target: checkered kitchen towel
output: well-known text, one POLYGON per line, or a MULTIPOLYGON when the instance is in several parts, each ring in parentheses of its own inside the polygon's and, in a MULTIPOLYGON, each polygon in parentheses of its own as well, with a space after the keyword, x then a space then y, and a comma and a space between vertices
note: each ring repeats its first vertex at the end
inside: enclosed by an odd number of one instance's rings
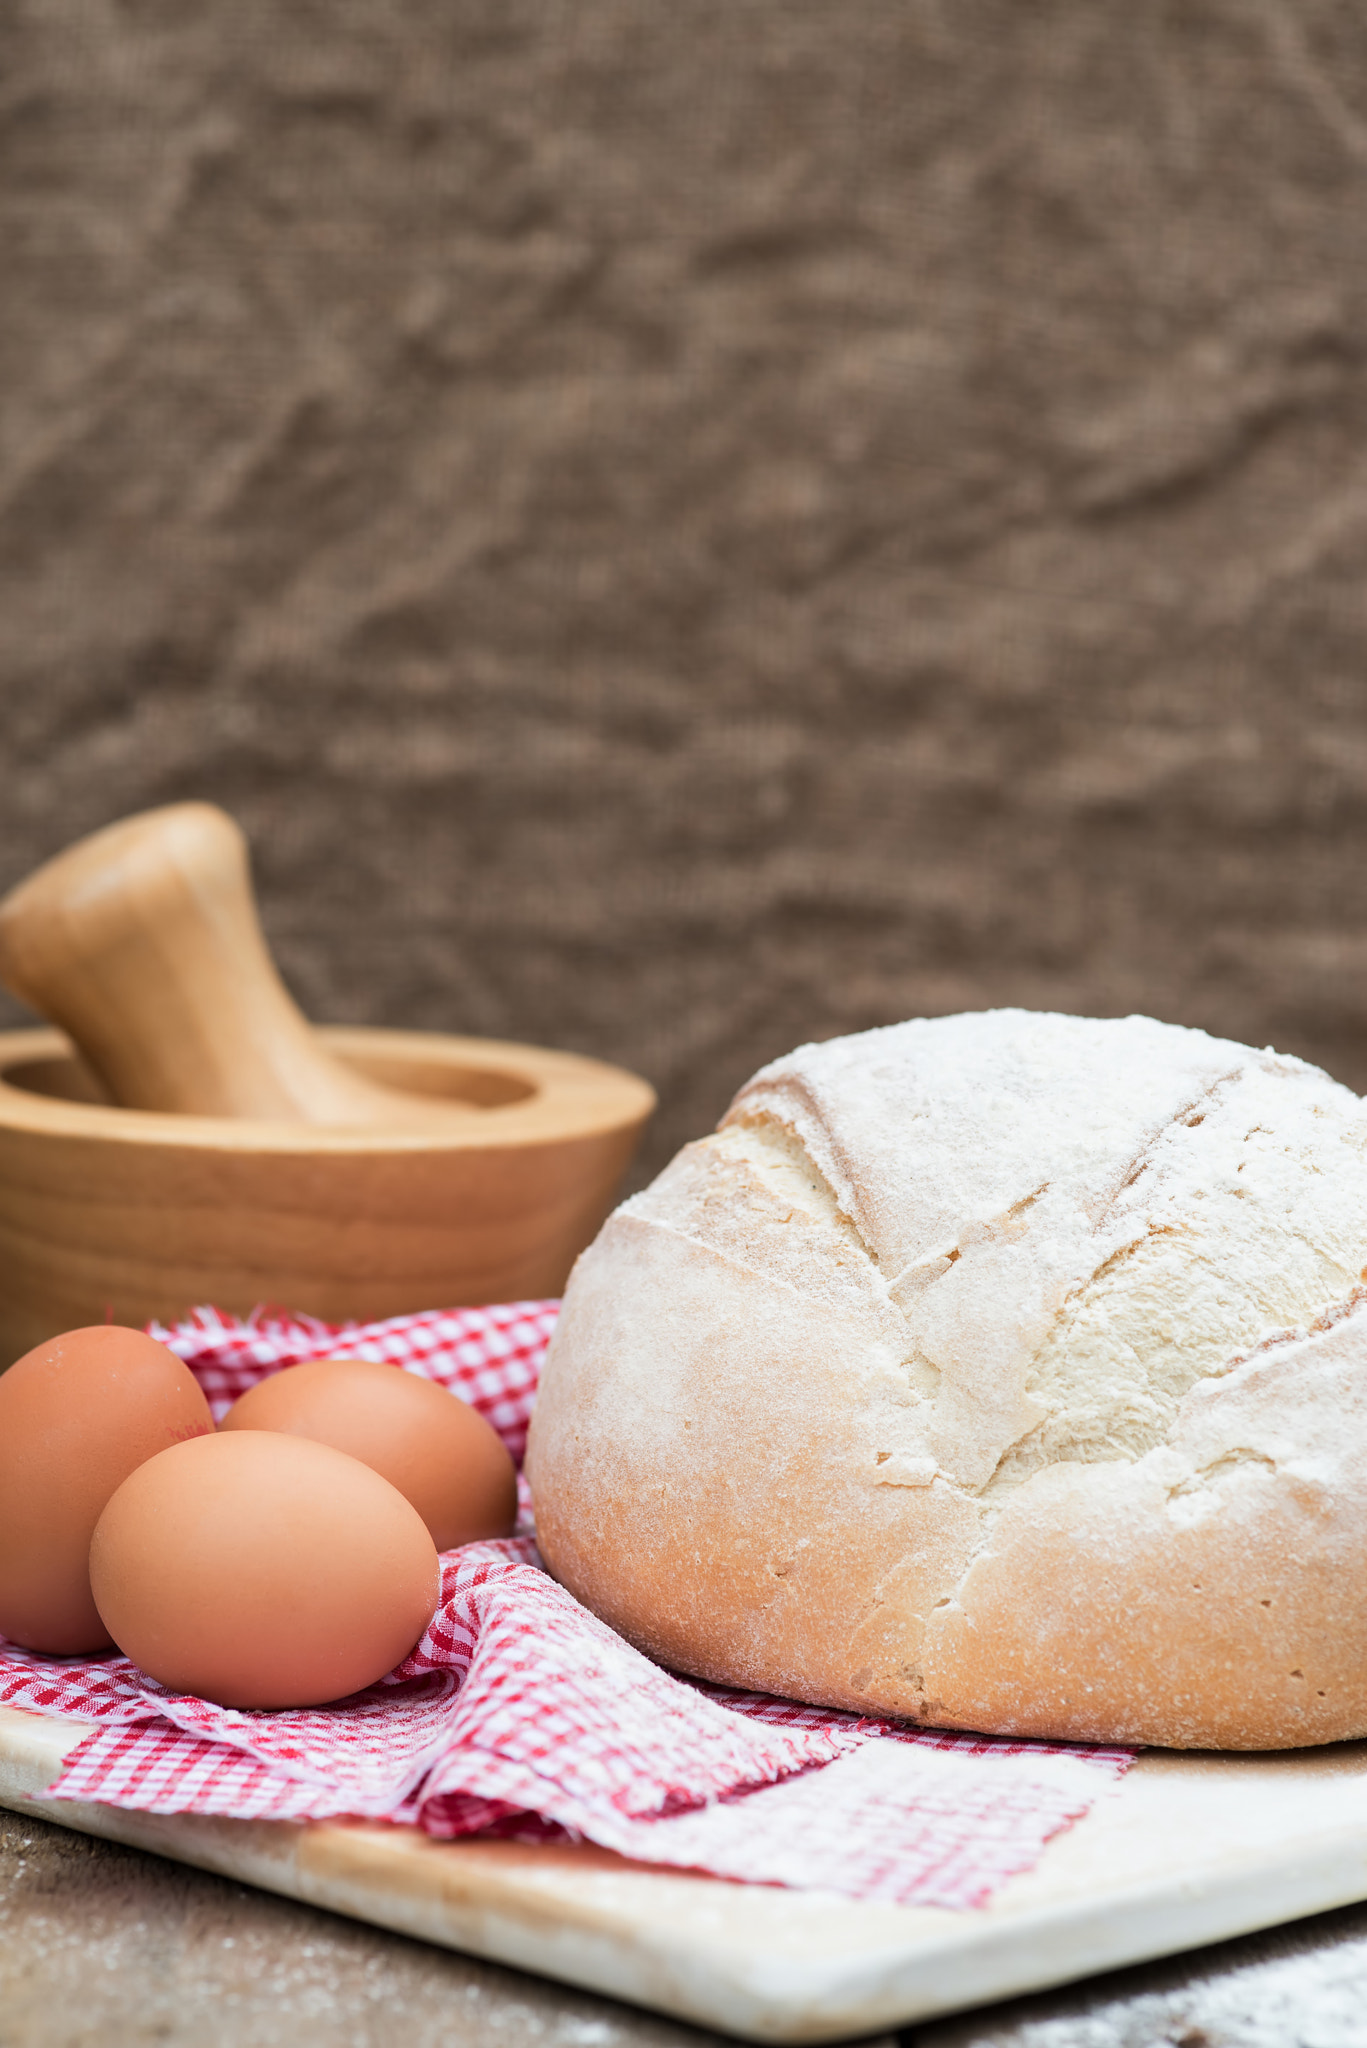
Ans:
MULTIPOLYGON (((893 1902, 969 1908, 983 1903, 1007 1877, 1032 1868, 1049 1838, 1081 1816, 1130 1763, 1130 1752, 924 1733, 877 1720, 677 1680, 630 1647, 544 1573, 529 1533, 445 1554, 441 1603, 421 1642, 386 1680, 333 1707, 265 1713, 234 1710, 166 1691, 122 1657, 56 1661, 0 1642, 0 1702, 39 1713, 83 1715, 97 1724, 45 1796, 148 1810, 301 1821, 345 1815, 414 1824, 438 1838, 490 1832, 530 1840, 585 1838, 640 1861, 893 1902)), ((306 1318, 260 1314, 243 1324, 206 1309, 158 1336, 188 1362, 218 1418, 237 1396, 269 1373, 312 1358, 346 1356, 381 1360, 432 1379, 480 1408, 518 1460, 557 1303, 531 1302, 412 1316, 339 1330, 306 1318)))

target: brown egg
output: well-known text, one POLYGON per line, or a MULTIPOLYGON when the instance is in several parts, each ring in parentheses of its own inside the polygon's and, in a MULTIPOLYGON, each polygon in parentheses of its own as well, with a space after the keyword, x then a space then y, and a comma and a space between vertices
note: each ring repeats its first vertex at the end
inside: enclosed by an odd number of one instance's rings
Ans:
POLYGON ((242 1396, 220 1423, 220 1430, 269 1430, 321 1441, 366 1463, 401 1491, 423 1518, 440 1552, 481 1538, 509 1535, 517 1515, 516 1477, 511 1458, 494 1430, 476 1410, 435 1384, 392 1366, 364 1361, 326 1360, 283 1369, 242 1396))
POLYGON ((97 1523, 90 1551, 91 1584, 100 1614, 118 1647, 147 1673, 170 1688, 242 1708, 282 1708, 326 1703, 373 1683, 403 1659, 427 1626, 439 1598, 441 1566, 422 1519, 397 1490, 368 1467, 329 1446, 273 1433, 238 1431, 180 1444, 139 1467, 114 1494, 97 1523))
POLYGON ((33 1349, 0 1376, 0 1633, 33 1650, 62 1655, 106 1650, 111 1642, 91 1596, 87 1563, 92 1531, 109 1498, 134 1469, 172 1444, 212 1434, 211 1410, 188 1368, 168 1349, 136 1329, 100 1324, 68 1332, 33 1349))

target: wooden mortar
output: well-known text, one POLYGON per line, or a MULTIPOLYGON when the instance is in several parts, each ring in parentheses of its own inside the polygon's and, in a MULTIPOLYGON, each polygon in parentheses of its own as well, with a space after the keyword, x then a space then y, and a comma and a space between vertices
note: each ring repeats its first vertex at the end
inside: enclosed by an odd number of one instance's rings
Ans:
POLYGON ((257 926, 240 833, 207 805, 179 805, 113 826, 52 862, 0 904, 0 976, 65 1028, 0 1032, 0 1367, 54 1332, 95 1322, 172 1321, 203 1302, 243 1315, 258 1305, 285 1306, 334 1321, 556 1294, 605 1215, 655 1099, 646 1083, 616 1067, 569 1054, 501 1042, 389 1030, 309 1027, 280 984, 257 926))

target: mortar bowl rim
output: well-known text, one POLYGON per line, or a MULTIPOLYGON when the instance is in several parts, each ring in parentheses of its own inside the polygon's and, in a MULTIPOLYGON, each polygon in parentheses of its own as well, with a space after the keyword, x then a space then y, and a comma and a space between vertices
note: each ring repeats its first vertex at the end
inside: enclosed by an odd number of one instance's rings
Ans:
POLYGON ((421 1128, 321 1126, 292 1121, 200 1116, 124 1108, 98 1099, 83 1099, 20 1082, 20 1074, 67 1068, 75 1085, 95 1086, 66 1033, 47 1025, 0 1032, 0 1139, 9 1134, 153 1150, 301 1157, 384 1157, 533 1149, 572 1144, 641 1126, 656 1105, 651 1085, 626 1069, 587 1056, 523 1043, 388 1027, 314 1026, 330 1053, 389 1086, 403 1087, 403 1071, 441 1077, 448 1088, 407 1088, 403 1091, 444 1104, 441 1122, 429 1131, 421 1128), (462 1084, 496 1098, 485 1102, 461 1097, 462 1084), (444 1113, 454 1105, 469 1113, 458 1121, 444 1113))

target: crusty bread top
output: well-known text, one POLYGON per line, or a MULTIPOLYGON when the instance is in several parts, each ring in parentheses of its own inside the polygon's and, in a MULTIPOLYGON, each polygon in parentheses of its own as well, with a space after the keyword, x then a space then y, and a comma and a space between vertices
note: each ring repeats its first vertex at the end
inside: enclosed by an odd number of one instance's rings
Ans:
POLYGON ((1359 1098, 1308 1064, 1140 1017, 1098 1021, 1044 1013, 1001 1011, 908 1023, 800 1050, 762 1070, 738 1095, 712 1148, 741 1152, 774 1191, 817 1166, 826 1186, 809 1197, 822 1212, 848 1218, 850 1237, 907 1321, 906 1368, 927 1398, 898 1462, 941 1471, 972 1491, 1012 1486, 1058 1460, 1135 1459, 1163 1440, 1186 1391, 1277 1328, 1303 1326, 1362 1279, 1367 1249, 1367 1112, 1359 1098))

